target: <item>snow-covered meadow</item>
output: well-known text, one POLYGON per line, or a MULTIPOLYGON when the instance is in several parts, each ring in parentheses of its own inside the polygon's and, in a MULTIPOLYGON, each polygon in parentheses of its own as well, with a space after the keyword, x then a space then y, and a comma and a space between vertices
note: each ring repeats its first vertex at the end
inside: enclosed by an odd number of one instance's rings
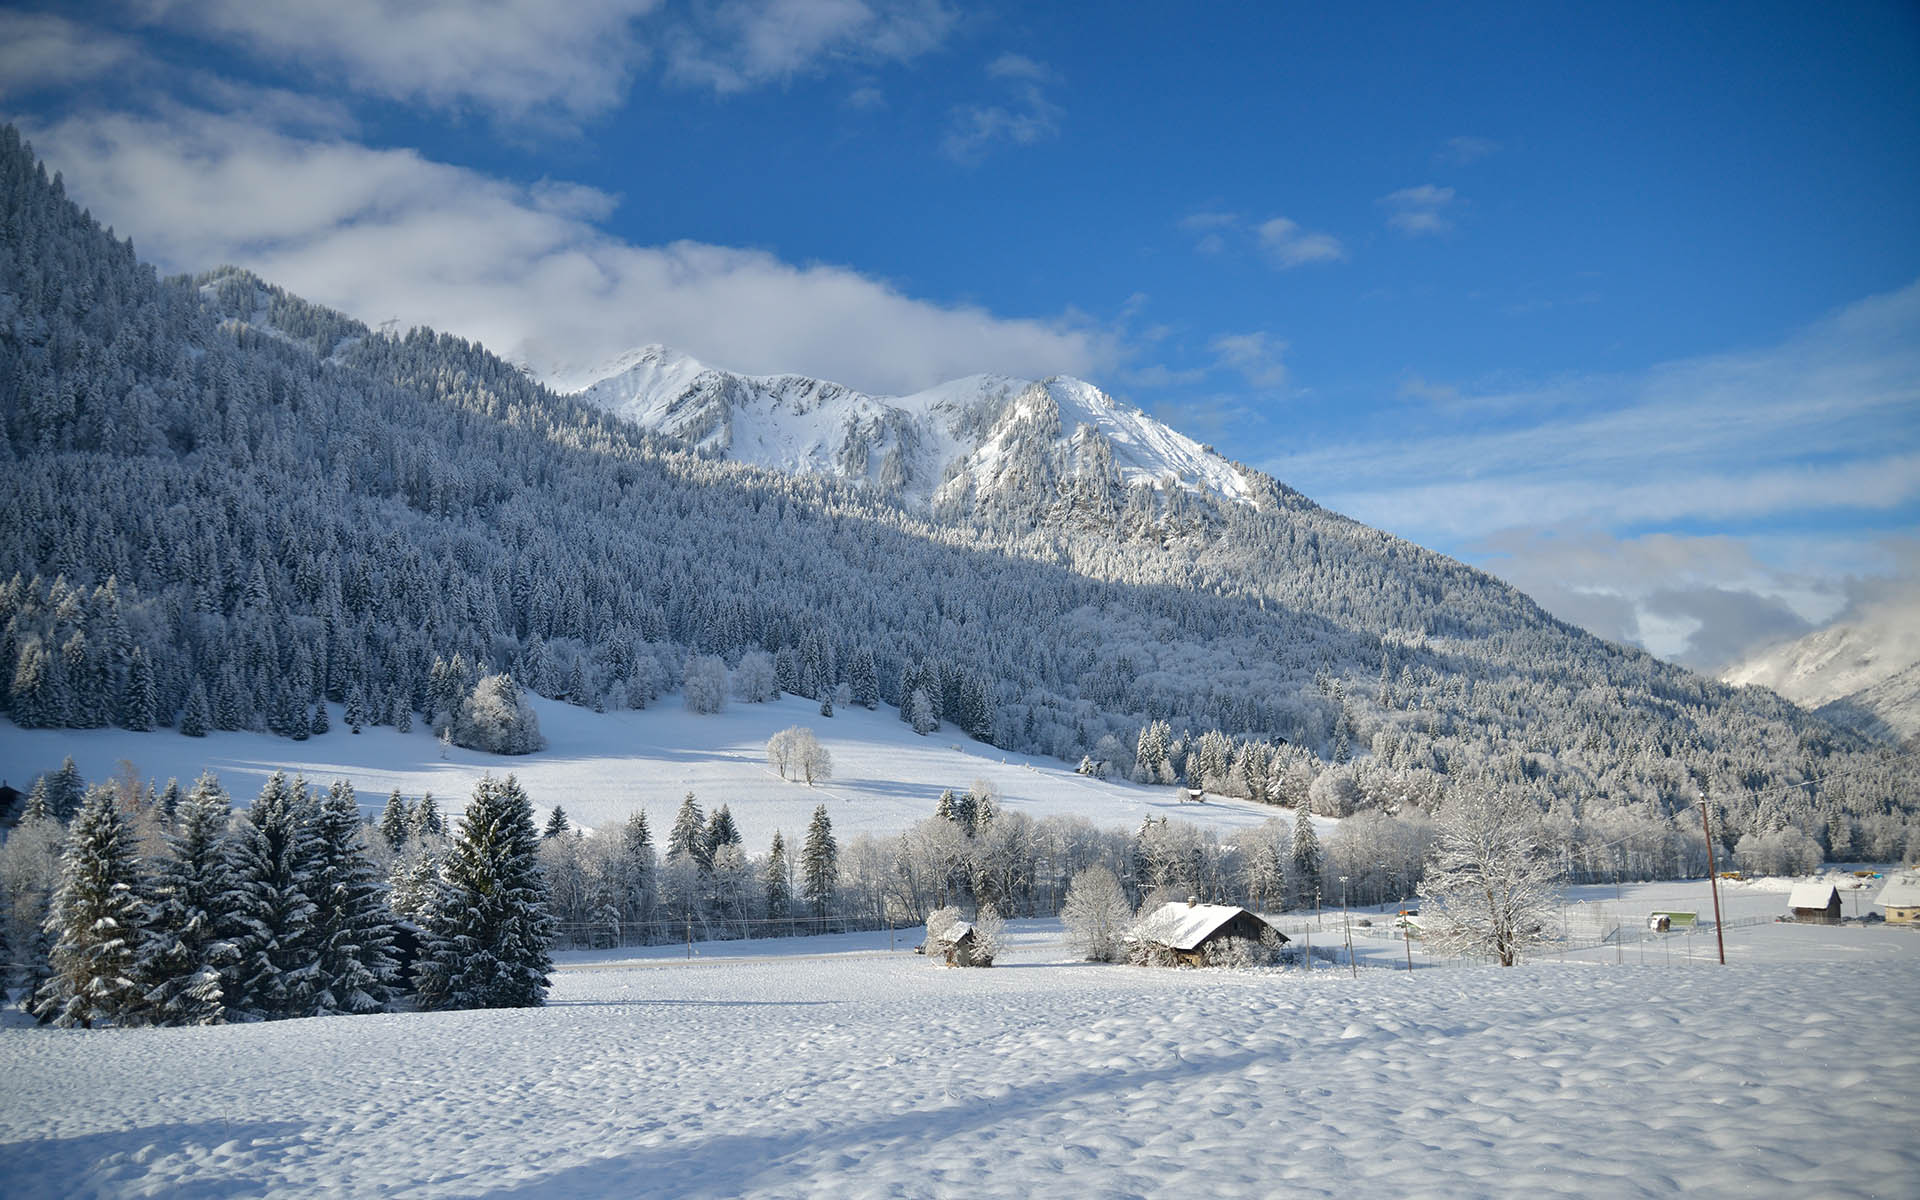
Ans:
POLYGON ((1053 922, 1017 923, 1006 965, 982 972, 939 969, 881 933, 729 946, 725 957, 681 958, 670 948, 565 959, 547 1009, 335 1018, 240 1026, 112 1031, 0 1028, 0 1176, 12 1197, 296 1195, 760 1196, 1563 1195, 1910 1195, 1920 1158, 1910 1100, 1920 1058, 1907 999, 1920 991, 1920 933, 1893 929, 1756 926, 1729 932, 1731 966, 1533 963, 1516 969, 1164 971, 1071 962, 1053 922))
POLYGON ((717 715, 689 713, 673 695, 654 708, 603 713, 530 696, 549 745, 535 754, 507 757, 442 745, 420 725, 405 735, 385 726, 347 733, 338 704, 332 707, 333 732, 300 743, 267 734, 225 731, 191 739, 172 731, 24 729, 0 719, 0 760, 8 781, 20 788, 70 754, 88 781, 104 781, 130 761, 141 777, 190 783, 202 770, 214 770, 239 805, 245 805, 275 769, 301 773, 319 783, 347 777, 359 792, 363 810, 377 812, 385 794, 396 787, 412 798, 431 790, 447 807, 463 805, 483 773, 515 773, 541 812, 559 804, 575 823, 595 828, 622 823, 638 807, 663 828, 688 790, 708 809, 727 803, 749 847, 759 853, 778 828, 790 838, 804 831, 815 805, 826 802, 837 835, 894 834, 931 815, 942 789, 964 791, 978 778, 992 783, 1008 811, 1085 816, 1101 827, 1137 827, 1145 815, 1171 816, 1222 831, 1259 825, 1280 810, 1219 797, 1203 805, 1179 804, 1173 789, 1080 777, 1058 760, 1007 753, 946 727, 919 737, 890 709, 840 708, 832 718, 820 717, 816 703, 791 697, 767 703, 734 703, 717 715), (766 763, 765 745, 774 732, 796 725, 812 728, 833 759, 833 777, 813 787, 781 779, 766 763))

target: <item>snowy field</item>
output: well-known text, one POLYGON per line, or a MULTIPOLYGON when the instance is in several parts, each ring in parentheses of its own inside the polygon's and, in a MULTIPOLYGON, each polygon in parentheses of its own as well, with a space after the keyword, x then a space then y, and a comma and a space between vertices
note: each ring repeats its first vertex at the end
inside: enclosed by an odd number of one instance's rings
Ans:
POLYGON ((1171 816, 1221 831, 1258 825, 1282 810, 1221 798, 1202 805, 1180 804, 1172 790, 1081 777, 1057 760, 1009 754, 946 728, 922 738, 887 709, 844 708, 824 719, 813 702, 790 698, 763 704, 733 703, 720 715, 692 715, 672 695, 648 710, 596 714, 584 708, 533 698, 549 748, 529 756, 503 757, 442 746, 420 724, 408 735, 380 726, 350 735, 333 705, 333 732, 302 742, 236 731, 191 740, 172 731, 26 730, 0 719, 0 774, 19 788, 71 755, 88 781, 105 781, 130 761, 142 777, 190 783, 203 770, 214 770, 239 803, 250 801, 272 770, 285 769, 324 783, 344 776, 358 789, 363 809, 376 813, 392 788, 412 797, 431 790, 450 809, 465 802, 481 774, 515 772, 541 812, 560 804, 576 823, 592 827, 622 823, 635 808, 643 808, 657 831, 665 831, 687 790, 693 791, 706 811, 726 802, 750 849, 759 854, 779 828, 791 839, 804 833, 815 805, 826 802, 836 835, 895 834, 931 814, 942 789, 965 791, 976 778, 991 781, 1009 812, 1082 815, 1101 827, 1136 827, 1147 814, 1171 816), (815 787, 780 779, 765 763, 764 746, 773 733, 796 724, 811 728, 833 757, 833 778, 815 787))
POLYGON ((1920 1061, 1910 998, 1920 992, 1920 930, 1754 926, 1729 932, 1730 966, 1534 964, 1511 970, 1172 972, 1068 962, 1052 922, 1016 923, 1014 953, 993 971, 942 970, 873 934, 729 945, 724 956, 677 957, 671 948, 567 958, 545 1010, 337 1018, 221 1028, 89 1032, 0 1027, 0 1178, 9 1197, 311 1195, 398 1196, 1464 1196, 1912 1196, 1920 1149, 1909 1104, 1920 1061))

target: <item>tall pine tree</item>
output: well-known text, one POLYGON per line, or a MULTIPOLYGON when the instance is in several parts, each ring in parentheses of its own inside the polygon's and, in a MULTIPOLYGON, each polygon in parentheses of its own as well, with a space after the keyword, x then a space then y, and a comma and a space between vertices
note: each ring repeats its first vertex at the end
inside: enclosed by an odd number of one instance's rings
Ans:
POLYGON ((312 1010, 319 1014, 376 1012, 392 1002, 398 966, 392 954, 394 935, 383 891, 366 853, 356 796, 349 782, 336 780, 320 808, 317 825, 318 852, 312 894, 316 907, 318 974, 312 1010))
POLYGON ((203 775, 178 807, 173 828, 165 837, 168 852, 154 864, 149 888, 150 918, 140 969, 143 1018, 157 1025, 219 1024, 227 1014, 223 971, 236 954, 234 944, 221 936, 220 919, 235 902, 227 834, 231 801, 211 773, 203 775))
POLYGON ((62 863, 61 877, 45 927, 54 940, 49 957, 51 973, 36 995, 34 1011, 43 1022, 90 1027, 97 1021, 122 1022, 136 1014, 141 996, 136 971, 144 920, 134 829, 120 812, 110 788, 91 789, 72 825, 62 863))
POLYGON ((826 806, 821 803, 814 811, 804 845, 802 858, 803 894, 814 909, 816 916, 825 917, 838 883, 837 844, 833 836, 826 806))
POLYGON ((550 949, 555 928, 538 862, 538 840, 531 801, 511 774, 505 779, 483 778, 466 810, 442 869, 442 886, 422 921, 428 948, 416 975, 417 1000, 422 1009, 529 1007, 543 1004, 552 967, 550 949))
POLYGON ((275 772, 235 832, 235 940, 239 955, 228 971, 228 1001, 233 1017, 271 1019, 307 1015, 311 1010, 318 976, 318 933, 312 892, 318 848, 311 801, 304 779, 289 785, 283 773, 275 772))

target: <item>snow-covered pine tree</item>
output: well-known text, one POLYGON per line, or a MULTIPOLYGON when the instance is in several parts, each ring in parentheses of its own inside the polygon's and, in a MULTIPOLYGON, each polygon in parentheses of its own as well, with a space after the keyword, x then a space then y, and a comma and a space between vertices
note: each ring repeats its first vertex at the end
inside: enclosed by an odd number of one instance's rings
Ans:
POLYGON ((666 856, 670 861, 682 857, 690 859, 704 869, 711 866, 711 854, 705 836, 705 818, 693 792, 689 791, 685 795, 669 834, 666 856))
POLYGON ((61 768, 48 778, 47 803, 50 814, 57 820, 66 823, 74 819, 87 792, 86 784, 70 754, 63 761, 61 768))
POLYGON ((310 794, 303 778, 289 784, 283 772, 275 772, 234 832, 234 943, 239 954, 227 971, 227 999, 230 1019, 277 1019, 309 1014, 318 979, 319 938, 312 892, 318 847, 310 794))
POLYGON ((552 810, 542 833, 543 839, 549 840, 565 836, 572 828, 562 806, 556 805, 552 810))
MULTIPOLYGON (((771 922, 784 922, 791 914, 791 895, 784 839, 781 833, 776 829, 762 871, 767 917, 771 922)), ((776 925, 775 934, 781 934, 789 931, 776 925)))
POLYGON ((722 803, 712 813, 703 834, 706 847, 707 858, 710 863, 723 847, 743 845, 744 840, 733 819, 728 804, 722 803))
POLYGON ((803 848, 802 863, 802 893, 818 917, 826 916, 839 881, 838 848, 833 835, 826 805, 821 803, 814 810, 803 848))
POLYGON ((131 651, 127 671, 127 680, 119 722, 124 728, 134 731, 148 731, 153 729, 158 721, 159 702, 153 664, 144 647, 136 644, 131 651))
POLYGON ((399 789, 395 788, 390 793, 376 825, 376 830, 389 849, 396 853, 400 851, 410 833, 410 815, 409 808, 399 789))
POLYGON ((487 776, 476 788, 442 867, 442 885, 421 922, 428 946, 416 974, 416 993, 422 1009, 526 1007, 543 1004, 552 967, 550 949, 555 929, 538 863, 539 845, 531 801, 511 774, 502 780, 487 776))
POLYGON ((1324 862, 1323 849, 1306 807, 1302 805, 1294 811, 1289 870, 1287 876, 1290 906, 1297 909, 1317 905, 1320 893, 1324 862))
POLYGON ((1538 807, 1523 792, 1468 787, 1456 789, 1445 804, 1419 891, 1423 904, 1420 933, 1425 944, 1437 953, 1483 955, 1496 959, 1501 966, 1512 966, 1522 950, 1555 939, 1561 877, 1556 857, 1546 850, 1538 807))
POLYGON ((312 1010, 316 1015, 369 1013, 385 1009, 393 1000, 398 967, 393 955, 394 934, 384 894, 366 850, 357 799, 349 782, 336 780, 320 807, 316 827, 318 847, 311 894, 316 907, 318 966, 312 1010))
POLYGON ((618 897, 624 923, 632 925, 649 919, 654 888, 655 855, 648 823, 643 811, 636 810, 623 828, 619 850, 616 860, 618 897))
POLYGON ((439 810, 438 803, 431 792, 427 792, 414 804, 410 817, 410 835, 421 840, 430 840, 442 837, 445 833, 445 822, 439 810))
POLYGON ((851 690, 852 702, 871 710, 876 708, 880 700, 879 678, 871 648, 863 645, 857 649, 849 666, 848 682, 851 690))
POLYGON ((181 734, 191 737, 205 737, 212 723, 212 711, 204 681, 196 676, 190 685, 185 705, 180 718, 179 730, 181 734))
POLYGON ((87 794, 69 832, 60 879, 45 926, 53 941, 49 956, 51 974, 35 994, 34 1011, 42 1022, 91 1028, 97 1021, 124 1022, 136 1014, 141 998, 137 969, 145 915, 133 828, 119 811, 112 789, 98 786, 87 794))
POLYGON ((165 837, 168 852, 153 863, 149 882, 150 914, 139 971, 142 1019, 158 1025, 214 1024, 226 1019, 224 970, 237 952, 233 944, 221 936, 222 917, 235 902, 227 830, 231 813, 230 800, 213 774, 203 774, 185 799, 180 802, 172 828, 165 837))

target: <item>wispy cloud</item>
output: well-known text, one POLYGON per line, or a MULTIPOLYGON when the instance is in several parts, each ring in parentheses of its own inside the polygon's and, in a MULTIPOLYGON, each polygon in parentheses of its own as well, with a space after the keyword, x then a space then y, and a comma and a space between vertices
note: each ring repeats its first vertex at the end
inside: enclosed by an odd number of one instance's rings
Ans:
POLYGON ((686 16, 668 23, 664 38, 668 78, 730 94, 808 74, 835 62, 906 62, 940 46, 957 23, 957 13, 939 0, 730 0, 724 3, 694 6, 686 16))
POLYGON ((788 264, 765 252, 684 241, 645 247, 611 237, 598 226, 618 201, 607 193, 558 180, 523 187, 402 150, 370 148, 348 140, 291 133, 243 118, 178 107, 160 115, 83 114, 26 130, 52 166, 65 171, 71 193, 171 271, 230 262, 249 267, 300 294, 371 321, 427 324, 476 338, 564 383, 584 384, 594 368, 621 350, 657 340, 718 364, 748 371, 804 371, 873 390, 906 391, 975 371, 1096 376, 1121 359, 1113 335, 1076 318, 1009 319, 976 307, 928 303, 845 267, 788 264))
POLYGON ((1057 137, 1064 110, 1050 99, 1045 89, 1057 78, 1050 68, 1025 56, 1006 52, 988 63, 985 74, 997 83, 1004 97, 1000 102, 962 106, 953 110, 941 148, 946 157, 964 165, 977 165, 999 144, 1026 146, 1057 137))
MULTIPOLYGON (((1802 535, 1774 532, 1832 514, 1898 514, 1920 500, 1920 289, 1920 283, 1847 307, 1771 348, 1664 363, 1640 372, 1566 377, 1492 391, 1410 377, 1391 428, 1279 457, 1264 464, 1273 474, 1342 511, 1429 545, 1482 558, 1568 619, 1705 664, 1747 642, 1828 617, 1839 604, 1837 574, 1800 567, 1816 552, 1802 535), (1590 530, 1577 538, 1547 531, 1590 530)), ((1855 558, 1877 556, 1855 537, 1855 558)))
POLYGON ((1436 235, 1449 232, 1454 226, 1447 214, 1458 199, 1453 188, 1424 184, 1399 190, 1381 198, 1379 203, 1388 210, 1387 223, 1390 228, 1408 236, 1436 235))
POLYGON ((1457 136, 1447 140, 1433 157, 1436 165, 1456 167, 1469 165, 1498 153, 1502 148, 1500 143, 1489 138, 1474 136, 1457 136))
POLYGON ((139 46, 128 38, 89 28, 55 14, 0 11, 0 97, 11 97, 50 87, 66 87, 97 78, 142 56, 139 46))
POLYGON ((1257 223, 1249 223, 1238 213, 1210 209, 1191 212, 1179 220, 1178 227, 1195 238, 1194 247, 1197 252, 1209 255, 1225 254, 1236 245, 1249 246, 1277 269, 1288 269, 1312 263, 1340 261, 1347 257, 1344 245, 1334 235, 1304 229, 1296 222, 1284 216, 1274 216, 1257 223))
POLYGON ((1270 390, 1283 387, 1288 376, 1282 359, 1288 343, 1263 330, 1249 333, 1223 334, 1212 339, 1208 348, 1214 353, 1216 367, 1237 371, 1253 387, 1270 390))

